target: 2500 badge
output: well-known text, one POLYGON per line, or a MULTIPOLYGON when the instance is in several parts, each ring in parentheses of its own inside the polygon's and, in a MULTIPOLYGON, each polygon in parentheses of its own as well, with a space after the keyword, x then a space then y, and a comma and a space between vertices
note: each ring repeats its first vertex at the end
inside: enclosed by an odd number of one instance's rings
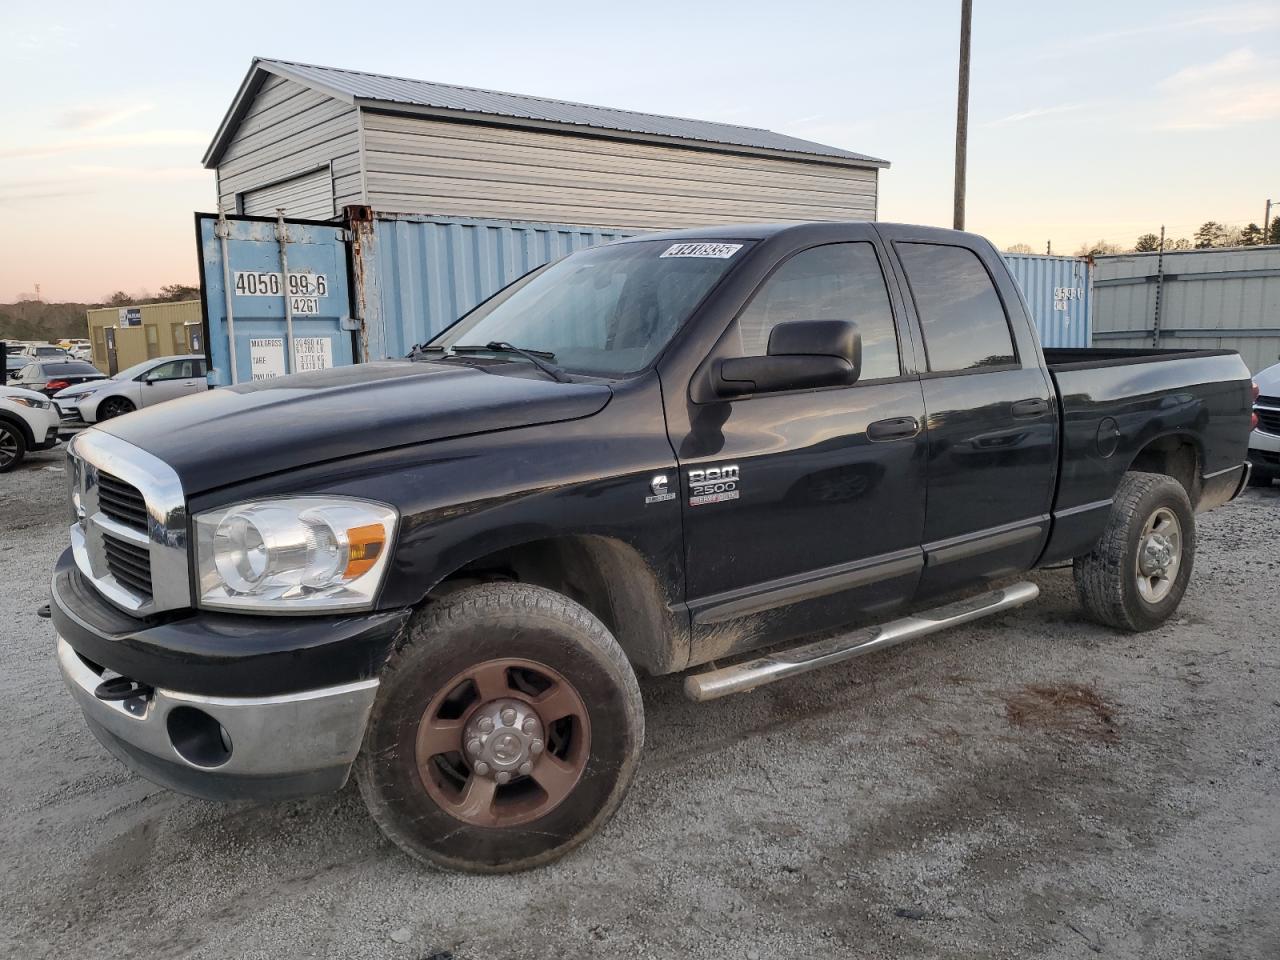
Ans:
POLYGON ((689 470, 688 477, 690 492, 689 505, 696 506, 739 499, 739 469, 737 465, 689 470))

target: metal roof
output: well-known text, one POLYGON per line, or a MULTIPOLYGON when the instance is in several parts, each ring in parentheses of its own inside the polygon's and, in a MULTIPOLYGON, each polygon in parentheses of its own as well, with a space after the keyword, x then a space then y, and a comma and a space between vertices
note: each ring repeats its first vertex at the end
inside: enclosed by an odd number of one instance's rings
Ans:
POLYGON ((280 75, 357 106, 398 106, 460 115, 502 118, 520 124, 565 128, 580 127, 669 140, 694 141, 714 149, 740 147, 755 151, 810 157, 846 165, 888 167, 888 161, 760 128, 644 113, 531 96, 257 57, 205 156, 205 167, 214 167, 266 74, 280 75))

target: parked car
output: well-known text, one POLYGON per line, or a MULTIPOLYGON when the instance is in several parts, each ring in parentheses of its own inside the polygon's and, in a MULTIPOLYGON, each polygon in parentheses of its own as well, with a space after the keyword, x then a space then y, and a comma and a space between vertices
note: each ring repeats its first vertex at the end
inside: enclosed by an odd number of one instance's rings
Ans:
POLYGON ((90 424, 113 418, 140 408, 207 390, 204 357, 197 354, 148 359, 109 378, 90 381, 61 390, 54 396, 65 422, 81 421, 90 424))
POLYGON ((37 391, 49 397, 68 387, 90 381, 106 379, 106 375, 87 362, 71 360, 64 357, 60 360, 31 361, 19 370, 9 385, 37 391))
POLYGON ((88 339, 80 338, 61 340, 58 345, 64 349, 68 355, 75 359, 91 361, 92 357, 92 350, 91 343, 88 339))
POLYGON ((49 399, 34 391, 0 385, 0 473, 6 472, 18 465, 29 451, 48 449, 57 444, 59 420, 57 409, 49 399))
POLYGON ((441 865, 489 872, 534 867, 564 854, 598 829, 623 799, 640 758, 645 717, 635 674, 686 671, 685 693, 699 701, 747 690, 1031 601, 1038 589, 1009 575, 1070 560, 1085 613, 1118 631, 1149 631, 1170 619, 1189 584, 1197 513, 1233 499, 1247 479, 1251 377, 1235 351, 1042 350, 1017 285, 994 246, 974 234, 878 222, 709 228, 642 236, 574 253, 517 281, 403 359, 240 384, 83 431, 71 443, 72 544, 55 565, 51 605, 60 667, 93 732, 123 761, 157 783, 210 799, 287 796, 340 788, 353 770, 374 821, 410 855, 441 865))
POLYGON ((59 346, 47 343, 32 343, 25 346, 22 355, 29 361, 41 361, 63 359, 67 359, 69 355, 68 351, 59 346))
POLYGON ((1249 448, 1249 458, 1253 465, 1251 482, 1254 486, 1269 487, 1280 475, 1280 363, 1261 371, 1256 378, 1259 395, 1255 399, 1254 408, 1257 424, 1250 437, 1249 448))

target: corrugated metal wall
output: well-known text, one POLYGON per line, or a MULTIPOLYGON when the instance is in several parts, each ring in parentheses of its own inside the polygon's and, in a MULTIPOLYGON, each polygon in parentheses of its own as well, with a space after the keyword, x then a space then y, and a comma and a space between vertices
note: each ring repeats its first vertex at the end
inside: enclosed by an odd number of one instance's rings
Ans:
POLYGON ((876 219, 877 169, 839 161, 808 162, 540 132, 367 112, 361 117, 369 205, 380 211, 599 225, 611 228, 656 229, 738 222, 876 219))
POLYGON ((623 237, 626 233, 566 225, 385 215, 379 214, 371 229, 359 230, 359 254, 356 269, 357 299, 363 304, 368 358, 405 356, 414 344, 424 342, 484 299, 533 268, 574 251, 623 237))
MULTIPOLYGON (((279 76, 263 83, 217 167, 219 208, 227 214, 237 213, 237 195, 280 183, 331 165, 335 196, 331 197, 334 210, 362 202, 357 108, 279 76)), ((314 214, 286 208, 286 216, 308 218, 314 214)))
POLYGON ((1036 324, 1042 345, 1046 347, 1089 347, 1091 343, 1092 323, 1092 278, 1089 262, 1081 258, 1012 254, 1002 254, 1004 259, 1018 283, 1036 324))
POLYGON ((1280 246, 1227 249, 1168 252, 1163 257, 1164 283, 1160 286, 1157 254, 1137 254, 1097 258, 1095 272, 1095 337, 1098 346, 1151 346, 1156 344, 1156 292, 1160 289, 1159 347, 1195 349, 1229 349, 1238 351, 1254 373, 1280 360, 1280 246))

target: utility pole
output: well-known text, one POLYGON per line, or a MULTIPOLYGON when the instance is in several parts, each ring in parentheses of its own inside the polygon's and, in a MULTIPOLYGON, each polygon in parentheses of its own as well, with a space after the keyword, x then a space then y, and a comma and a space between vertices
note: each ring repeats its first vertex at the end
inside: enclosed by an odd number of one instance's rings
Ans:
POLYGON ((967 140, 972 0, 962 0, 958 84, 953 221, 954 229, 963 230, 965 226, 967 140))
POLYGON ((1273 199, 1267 199, 1263 224, 1263 229, 1262 242, 1264 245, 1270 242, 1271 218, 1271 211, 1273 203, 1273 199))
POLYGON ((1152 336, 1152 346, 1158 348, 1160 344, 1161 332, 1161 311, 1164 280, 1164 266, 1163 261, 1165 246, 1165 225, 1162 224, 1161 229, 1159 250, 1157 264, 1157 281, 1155 297, 1152 336))
POLYGON ((1046 240, 1046 256, 1052 255, 1052 251, 1051 240, 1046 240))

